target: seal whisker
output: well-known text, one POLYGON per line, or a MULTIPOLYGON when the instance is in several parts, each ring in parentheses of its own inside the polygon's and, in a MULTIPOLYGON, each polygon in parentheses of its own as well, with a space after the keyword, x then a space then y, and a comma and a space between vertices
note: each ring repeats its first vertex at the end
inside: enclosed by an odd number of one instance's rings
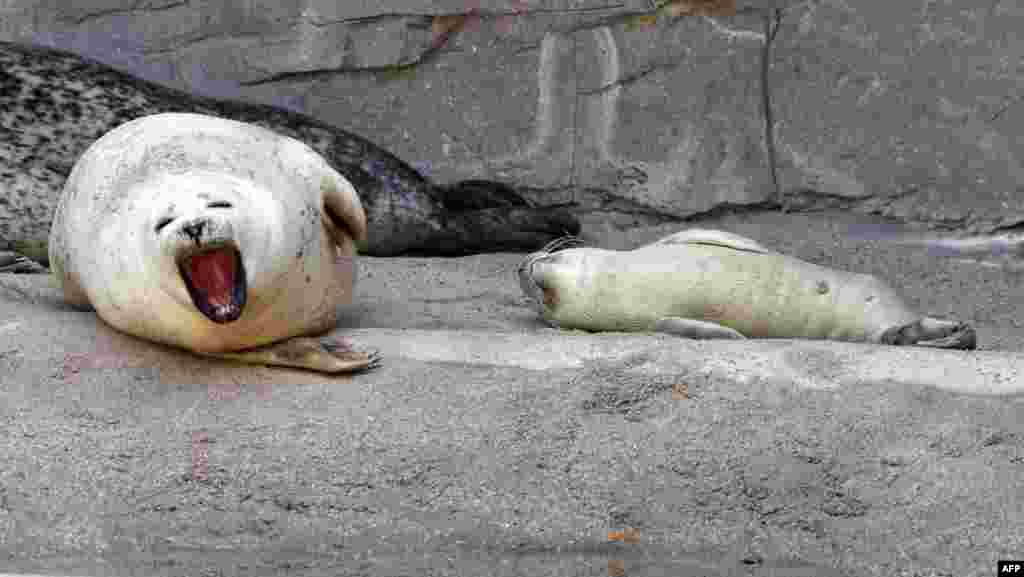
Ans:
POLYGON ((538 252, 550 253, 559 251, 568 248, 572 248, 581 246, 586 243, 582 237, 571 235, 567 235, 554 239, 541 248, 538 252))
POLYGON ((553 240, 547 243, 539 250, 529 254, 517 265, 516 272, 523 290, 532 298, 539 292, 539 288, 535 286, 536 282, 532 277, 532 266, 535 261, 540 258, 567 248, 577 247, 583 245, 584 241, 581 237, 572 235, 566 235, 553 240))

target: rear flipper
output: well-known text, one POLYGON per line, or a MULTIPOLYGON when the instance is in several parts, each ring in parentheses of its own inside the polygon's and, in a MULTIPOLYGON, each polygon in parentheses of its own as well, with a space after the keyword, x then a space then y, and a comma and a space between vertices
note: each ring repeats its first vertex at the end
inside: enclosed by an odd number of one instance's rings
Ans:
POLYGON ((531 204, 510 186, 501 182, 477 179, 471 179, 457 182, 449 185, 437 188, 436 193, 444 207, 451 211, 468 211, 504 207, 527 207, 531 204))
POLYGON ((467 180, 434 189, 443 206, 445 219, 442 230, 423 241, 418 252, 451 256, 480 253, 533 251, 553 240, 563 236, 579 234, 581 226, 577 218, 565 207, 535 207, 511 186, 500 182, 485 180, 467 180))
POLYGON ((565 209, 521 207, 508 207, 448 213, 442 230, 423 240, 418 248, 409 254, 421 253, 449 256, 497 252, 528 252, 533 251, 553 240, 566 235, 577 235, 581 226, 574 216, 565 209))
POLYGON ((679 317, 665 317, 657 321, 654 328, 655 332, 662 332, 686 338, 697 339, 746 339, 744 335, 733 329, 716 323, 679 317))
POLYGON ((972 350, 977 349, 977 339, 975 330, 971 326, 960 322, 927 317, 904 325, 889 328, 879 338, 880 344, 897 345, 909 345, 951 349, 972 350))

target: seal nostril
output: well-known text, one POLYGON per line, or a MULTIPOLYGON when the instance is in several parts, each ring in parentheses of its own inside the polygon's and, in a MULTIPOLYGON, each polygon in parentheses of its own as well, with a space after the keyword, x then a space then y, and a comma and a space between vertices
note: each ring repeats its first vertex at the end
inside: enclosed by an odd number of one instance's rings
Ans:
POLYGON ((207 208, 231 208, 234 206, 230 202, 224 201, 215 201, 208 203, 207 208))
POLYGON ((155 230, 156 233, 160 233, 162 229, 171 223, 175 219, 168 217, 164 217, 159 219, 156 225, 155 230))
POLYGON ((206 227, 206 220, 197 220, 199 221, 190 222, 182 226, 181 232, 192 240, 198 245, 206 227))

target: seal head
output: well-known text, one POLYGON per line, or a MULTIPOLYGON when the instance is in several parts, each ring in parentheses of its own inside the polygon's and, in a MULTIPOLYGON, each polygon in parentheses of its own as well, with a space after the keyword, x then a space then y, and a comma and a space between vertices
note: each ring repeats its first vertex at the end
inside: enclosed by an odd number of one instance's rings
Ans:
MULTIPOLYGON (((246 305, 249 285, 259 288, 261 284, 266 284, 264 268, 255 258, 266 254, 259 248, 267 246, 273 226, 281 224, 272 218, 258 220, 245 217, 257 208, 247 201, 246 189, 253 186, 237 178, 216 173, 200 172, 175 176, 176 186, 155 183, 154 190, 172 192, 153 198, 154 211, 148 219, 152 227, 152 252, 159 255, 158 276, 161 288, 184 307, 191 305, 213 323, 228 323, 238 320, 246 305), (182 297, 182 285, 188 298, 182 297), (243 259, 243 246, 248 257, 243 259)), ((280 206, 270 211, 265 205, 260 212, 279 214, 285 208, 280 206)), ((260 191, 250 190, 251 195, 260 191)))
POLYGON ((583 245, 583 240, 575 236, 565 236, 552 241, 536 252, 530 254, 517 266, 517 274, 520 286, 530 302, 545 321, 554 326, 558 326, 554 313, 561 301, 561 293, 571 290, 578 276, 574 273, 580 269, 580 259, 583 255, 572 249, 583 245))

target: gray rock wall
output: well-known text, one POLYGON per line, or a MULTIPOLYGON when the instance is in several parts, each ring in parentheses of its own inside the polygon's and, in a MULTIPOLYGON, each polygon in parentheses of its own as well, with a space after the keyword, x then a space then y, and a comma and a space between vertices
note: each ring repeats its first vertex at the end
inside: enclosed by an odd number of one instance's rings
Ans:
POLYGON ((608 220, 628 212, 646 222, 669 218, 698 218, 728 210, 804 210, 827 206, 880 214, 940 229, 982 233, 1019 228, 1024 221, 1024 170, 1018 157, 1024 150, 1024 103, 1020 102, 1024 11, 1015 0, 982 3, 805 1, 739 2, 736 15, 679 15, 681 2, 650 12, 652 1, 632 0, 614 5, 595 1, 484 0, 349 2, 318 0, 291 3, 250 0, 84 0, 76 2, 8 0, 0 5, 0 38, 68 48, 153 80, 209 95, 272 103, 300 110, 373 139, 441 182, 477 176, 511 181, 546 199, 576 200, 592 218, 608 220), (769 138, 764 125, 762 71, 768 37, 767 90, 775 129, 769 138))

